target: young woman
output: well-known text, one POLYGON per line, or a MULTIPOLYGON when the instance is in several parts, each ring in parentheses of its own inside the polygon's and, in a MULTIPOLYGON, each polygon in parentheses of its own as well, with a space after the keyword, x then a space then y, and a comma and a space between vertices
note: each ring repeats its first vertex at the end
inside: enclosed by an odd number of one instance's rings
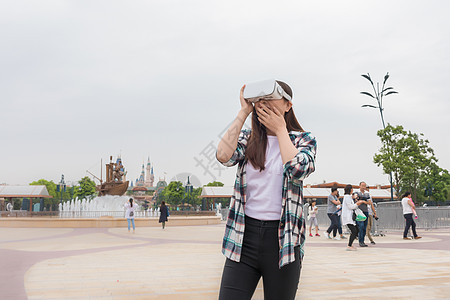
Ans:
POLYGON ((343 225, 347 225, 351 233, 349 238, 347 250, 351 251, 355 251, 356 249, 352 244, 358 235, 359 231, 358 227, 353 219, 353 213, 363 201, 361 200, 356 201, 358 196, 355 192, 352 196, 353 190, 351 185, 347 185, 344 189, 344 196, 342 206, 342 221, 343 225))
POLYGON ((318 225, 317 216, 318 208, 316 205, 316 201, 312 201, 310 206, 308 208, 309 226, 309 236, 312 237, 313 237, 312 232, 312 227, 314 223, 316 233, 315 236, 320 236, 318 232, 318 225))
POLYGON ((128 224, 128 232, 130 232, 130 223, 132 223, 133 229, 133 233, 135 233, 135 222, 134 220, 135 216, 135 212, 137 208, 137 207, 136 203, 134 203, 132 198, 130 198, 128 202, 124 204, 124 206, 126 209, 125 217, 127 218, 128 224))
POLYGON ((292 107, 292 90, 285 82, 276 81, 284 91, 284 98, 268 101, 264 99, 253 104, 243 98, 244 85, 241 89, 240 97, 241 109, 227 132, 219 143, 216 155, 218 160, 226 166, 238 165, 233 195, 230 202, 230 208, 223 243, 222 252, 227 257, 222 276, 219 299, 224 300, 251 299, 260 277, 263 277, 264 299, 294 299, 299 281, 305 236, 305 222, 302 216, 303 204, 303 180, 315 170, 316 141, 310 134, 304 131, 296 119, 292 107), (252 130, 241 130, 246 119, 252 112, 252 130))
POLYGON ((403 239, 406 240, 410 240, 407 236, 409 230, 411 226, 412 227, 413 237, 415 239, 420 239, 421 237, 417 235, 416 230, 416 225, 413 219, 413 209, 415 206, 411 198, 411 194, 410 192, 406 192, 403 196, 402 203, 403 213, 406 223, 403 235, 403 239))
POLYGON ((168 221, 169 211, 168 207, 165 205, 165 201, 162 201, 161 203, 160 210, 160 214, 159 223, 162 223, 162 229, 165 229, 165 222, 167 222, 168 221))

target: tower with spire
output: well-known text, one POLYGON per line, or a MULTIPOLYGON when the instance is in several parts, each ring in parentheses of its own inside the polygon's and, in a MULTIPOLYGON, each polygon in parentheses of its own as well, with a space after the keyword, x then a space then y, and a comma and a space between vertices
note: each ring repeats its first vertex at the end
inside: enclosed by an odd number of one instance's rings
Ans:
POLYGON ((148 160, 146 168, 145 186, 148 187, 153 187, 154 178, 153 171, 153 167, 151 166, 149 157, 148 156, 148 160))
POLYGON ((142 168, 141 173, 138 179, 136 179, 136 186, 145 186, 145 173, 144 164, 142 164, 142 168))

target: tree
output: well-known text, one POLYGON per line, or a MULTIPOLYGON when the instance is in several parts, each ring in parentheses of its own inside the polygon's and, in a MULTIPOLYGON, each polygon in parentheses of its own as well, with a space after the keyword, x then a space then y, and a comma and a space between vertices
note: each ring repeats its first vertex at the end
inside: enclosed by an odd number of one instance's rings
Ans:
POLYGON ((205 186, 217 186, 221 187, 225 185, 221 182, 215 181, 214 181, 209 183, 205 186))
POLYGON ((58 197, 57 196, 56 188, 57 190, 56 184, 52 181, 48 181, 44 179, 40 179, 36 181, 34 181, 28 185, 45 185, 50 196, 51 196, 54 198, 58 197))
POLYGON ((160 194, 157 200, 164 201, 169 204, 175 205, 179 205, 180 204, 183 197, 184 189, 182 183, 179 181, 171 181, 168 186, 164 188, 164 189, 160 194))
POLYGON ((201 199, 200 197, 202 192, 202 188, 200 187, 198 188, 194 188, 192 193, 191 196, 192 202, 190 203, 197 205, 201 205, 201 199))
MULTIPOLYGON (((53 210, 52 205, 53 207, 53 205, 57 199, 60 199, 60 193, 57 193, 56 188, 57 190, 57 186, 53 181, 49 181, 44 179, 40 179, 36 181, 33 181, 30 185, 45 185, 50 196, 54 197, 52 198, 45 198, 44 201, 44 207, 48 206, 50 210, 53 210)), ((63 197, 65 196, 63 192, 63 197)))
POLYGON ((446 177, 447 171, 439 168, 437 162, 433 149, 429 146, 429 141, 422 138, 423 134, 417 134, 410 131, 405 131, 402 126, 393 127, 389 123, 386 128, 378 131, 377 135, 381 138, 382 146, 378 153, 374 155, 374 162, 378 166, 382 165, 383 171, 387 174, 392 172, 397 198, 401 198, 401 192, 410 191, 413 197, 416 201, 424 201, 423 193, 420 192, 425 184, 431 182, 442 182, 437 185, 439 190, 435 191, 440 195, 438 198, 445 196, 446 177))
POLYGON ((403 179, 401 183, 401 189, 411 191, 413 199, 419 201, 423 200, 420 188, 421 179, 428 174, 433 167, 433 165, 437 166, 437 160, 434 154, 434 150, 428 145, 429 141, 421 138, 422 134, 418 134, 408 131, 406 138, 407 147, 404 154, 407 158, 406 164, 404 166, 405 171, 403 179))
POLYGON ((96 194, 96 185, 94 181, 89 178, 90 177, 85 176, 79 181, 78 182, 80 185, 78 189, 76 189, 75 188, 74 197, 78 197, 80 199, 89 199, 93 198, 96 194))
POLYGON ((423 199, 432 199, 436 201, 444 201, 449 200, 450 192, 450 175, 448 171, 437 166, 437 164, 432 164, 428 169, 424 176, 422 176, 421 181, 421 190, 425 192, 423 192, 423 199))

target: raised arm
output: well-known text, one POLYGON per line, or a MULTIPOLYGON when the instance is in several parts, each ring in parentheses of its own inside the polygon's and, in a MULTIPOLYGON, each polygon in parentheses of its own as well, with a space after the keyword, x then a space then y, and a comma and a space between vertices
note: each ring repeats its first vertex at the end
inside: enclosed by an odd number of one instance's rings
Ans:
POLYGON ((238 145, 239 136, 246 119, 253 110, 253 106, 251 103, 244 99, 243 94, 245 88, 245 84, 240 91, 240 98, 241 108, 237 116, 225 134, 222 138, 218 145, 216 156, 218 161, 222 163, 228 162, 232 157, 238 145))

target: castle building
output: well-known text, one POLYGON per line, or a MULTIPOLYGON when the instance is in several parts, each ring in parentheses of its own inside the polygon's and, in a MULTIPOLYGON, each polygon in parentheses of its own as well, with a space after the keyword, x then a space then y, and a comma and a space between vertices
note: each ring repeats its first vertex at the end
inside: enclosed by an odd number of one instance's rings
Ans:
POLYGON ((150 163, 150 159, 148 157, 148 160, 146 168, 144 168, 144 164, 142 164, 142 170, 140 175, 136 180, 135 186, 138 187, 144 187, 149 188, 153 187, 154 181, 154 177, 153 168, 150 163))
POLYGON ((160 178, 155 187, 154 183, 154 179, 155 179, 153 167, 150 162, 150 160, 148 157, 147 165, 142 164, 142 169, 140 174, 133 185, 133 181, 131 181, 131 185, 128 189, 128 195, 133 196, 137 200, 144 202, 148 205, 151 206, 155 204, 154 196, 164 188, 167 184, 164 179, 160 178))

